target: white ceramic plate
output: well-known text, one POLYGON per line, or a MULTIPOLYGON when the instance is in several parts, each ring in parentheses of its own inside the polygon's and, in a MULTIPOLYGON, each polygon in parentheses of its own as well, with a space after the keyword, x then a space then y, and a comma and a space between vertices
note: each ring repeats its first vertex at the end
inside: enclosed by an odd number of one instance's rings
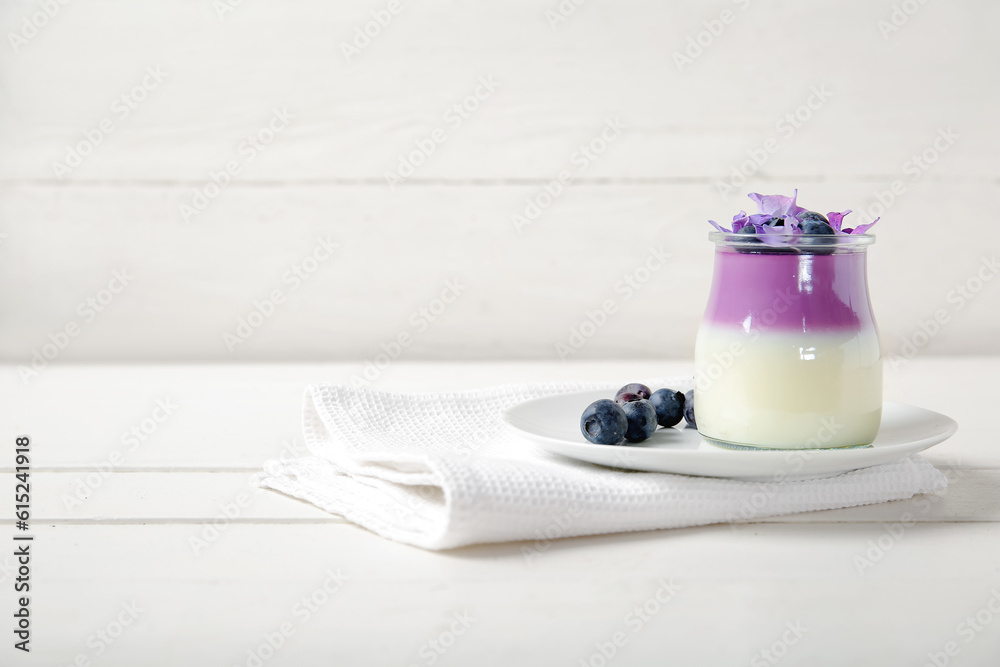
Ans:
POLYGON ((771 450, 734 450, 721 448, 706 441, 694 429, 677 427, 657 430, 651 438, 641 443, 627 446, 592 445, 583 438, 579 424, 581 414, 592 401, 610 397, 604 391, 585 391, 551 396, 527 401, 509 408, 503 416, 508 426, 544 450, 578 460, 625 469, 751 480, 803 479, 828 476, 892 461, 926 449, 947 439, 957 431, 957 423, 949 417, 918 407, 894 403, 885 403, 879 434, 870 448, 777 451, 771 450))

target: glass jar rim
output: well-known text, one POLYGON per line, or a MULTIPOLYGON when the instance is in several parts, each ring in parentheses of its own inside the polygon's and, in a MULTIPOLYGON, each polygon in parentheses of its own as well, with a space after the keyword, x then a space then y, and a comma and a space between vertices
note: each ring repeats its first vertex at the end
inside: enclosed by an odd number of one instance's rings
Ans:
POLYGON ((804 254, 828 254, 832 252, 848 252, 862 250, 875 243, 876 237, 871 234, 840 234, 836 236, 816 234, 793 234, 771 235, 771 238, 779 239, 783 242, 776 244, 766 244, 761 241, 758 235, 740 234, 714 231, 709 233, 709 240, 713 241, 718 248, 732 248, 751 252, 766 253, 770 251, 791 251, 804 254))

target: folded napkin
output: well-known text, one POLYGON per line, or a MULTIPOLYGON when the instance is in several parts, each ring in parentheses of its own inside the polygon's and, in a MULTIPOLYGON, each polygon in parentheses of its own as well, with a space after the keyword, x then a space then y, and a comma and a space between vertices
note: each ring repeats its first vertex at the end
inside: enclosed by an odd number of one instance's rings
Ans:
MULTIPOLYGON (((555 383, 509 385, 467 392, 406 395, 326 384, 311 385, 305 392, 304 434, 312 456, 292 460, 268 461, 254 483, 309 502, 390 539, 433 550, 490 542, 551 539, 573 536, 700 525, 898 500, 946 487, 945 476, 919 456, 822 479, 805 481, 753 482, 612 469, 544 453, 507 428, 501 418, 505 409, 525 400, 568 391, 606 388, 611 396, 616 388, 610 385, 555 383)), ((656 380, 655 385, 683 389, 691 387, 691 379, 656 380)))

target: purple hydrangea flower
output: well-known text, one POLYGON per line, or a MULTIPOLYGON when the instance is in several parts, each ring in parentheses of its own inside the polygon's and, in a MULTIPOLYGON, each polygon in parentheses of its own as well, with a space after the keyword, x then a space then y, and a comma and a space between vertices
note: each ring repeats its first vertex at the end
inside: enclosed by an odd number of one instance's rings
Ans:
MULTIPOLYGON (((781 245, 785 236, 802 234, 800 215, 810 210, 797 205, 797 188, 791 197, 779 195, 762 195, 758 193, 751 193, 747 196, 758 205, 758 213, 747 215, 746 211, 741 211, 733 217, 731 230, 726 228, 711 220, 708 222, 719 231, 725 233, 736 233, 748 225, 753 225, 762 242, 771 245, 781 245), (772 218, 780 218, 784 220, 784 226, 775 226, 767 224, 772 218)), ((831 212, 826 215, 836 235, 859 235, 865 233, 878 222, 878 217, 870 223, 851 228, 843 228, 843 219, 852 211, 848 209, 842 212, 831 212)))

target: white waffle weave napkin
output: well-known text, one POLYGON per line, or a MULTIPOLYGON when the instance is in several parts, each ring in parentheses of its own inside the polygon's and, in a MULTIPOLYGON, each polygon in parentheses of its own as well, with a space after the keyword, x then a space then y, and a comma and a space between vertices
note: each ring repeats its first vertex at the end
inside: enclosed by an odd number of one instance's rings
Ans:
MULTIPOLYGON (((945 476, 919 456, 826 478, 806 481, 751 482, 612 469, 544 453, 508 430, 500 418, 505 409, 525 400, 568 391, 617 388, 610 385, 564 383, 510 385, 458 393, 400 394, 326 384, 310 385, 305 392, 304 433, 312 457, 268 462, 253 482, 314 504, 390 539, 436 551, 478 543, 526 540, 548 540, 562 537, 690 526, 884 502, 942 489, 947 485, 945 476)), ((690 379, 657 380, 654 384, 684 390, 692 385, 690 379)))

